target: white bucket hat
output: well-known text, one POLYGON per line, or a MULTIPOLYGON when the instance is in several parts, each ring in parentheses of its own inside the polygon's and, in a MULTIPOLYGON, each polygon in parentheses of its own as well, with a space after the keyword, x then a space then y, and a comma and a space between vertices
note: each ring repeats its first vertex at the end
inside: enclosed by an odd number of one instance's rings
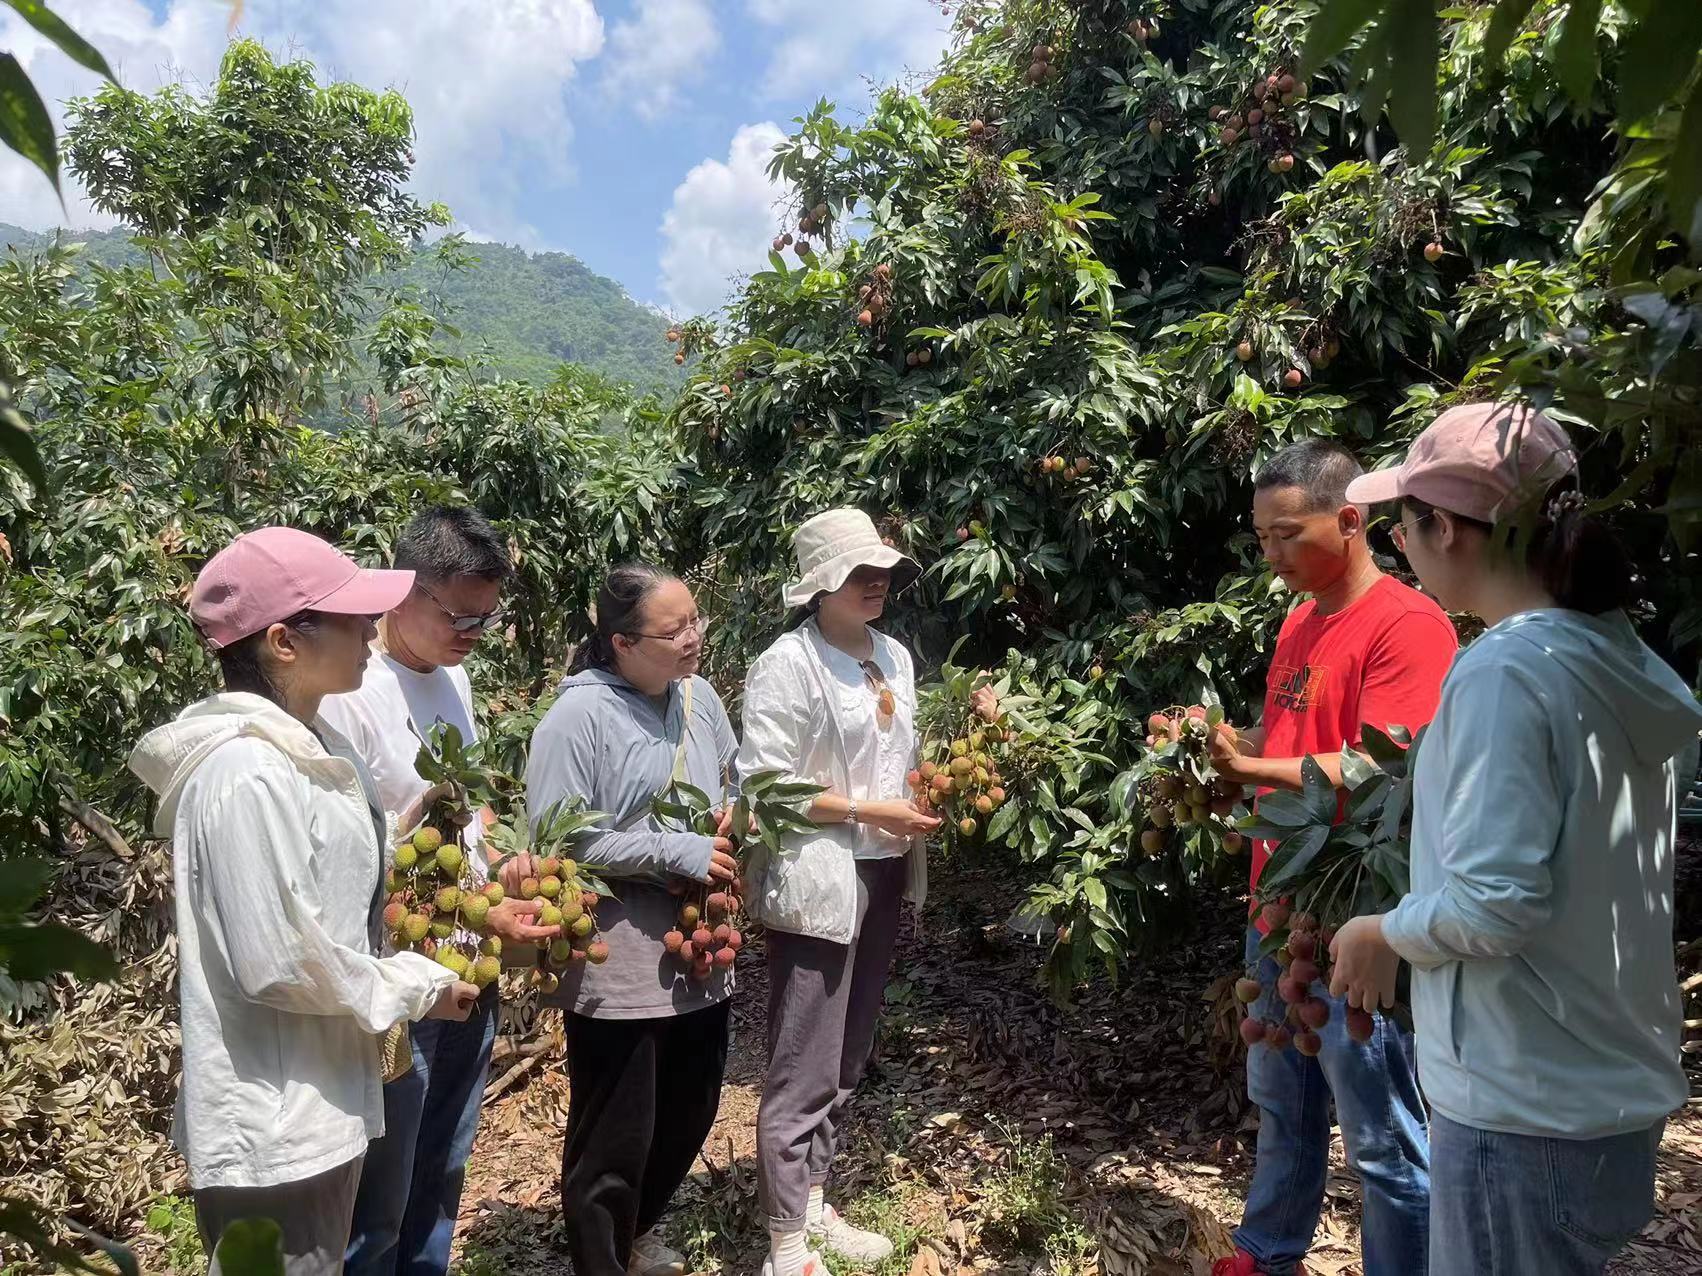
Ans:
POLYGON ((872 520, 863 511, 852 508, 833 509, 810 518, 797 529, 793 539, 800 577, 786 587, 783 598, 787 607, 806 607, 818 594, 837 591, 855 569, 863 565, 892 569, 892 587, 895 592, 911 584, 922 571, 916 562, 882 540, 872 520))

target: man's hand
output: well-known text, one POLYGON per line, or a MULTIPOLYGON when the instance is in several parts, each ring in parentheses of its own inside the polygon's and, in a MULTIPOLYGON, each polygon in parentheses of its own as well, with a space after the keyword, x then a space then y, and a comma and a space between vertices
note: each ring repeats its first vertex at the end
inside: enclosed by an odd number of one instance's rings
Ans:
POLYGON ((704 881, 710 884, 731 882, 738 874, 738 863, 733 853, 734 848, 731 842, 725 836, 718 836, 712 839, 709 865, 704 881))
MULTIPOLYGON (((733 808, 722 808, 713 813, 717 824, 717 836, 721 838, 730 838, 733 824, 733 808)), ((749 814, 748 825, 748 834, 754 837, 758 831, 757 819, 754 810, 749 814)))
POLYGON ((479 988, 471 983, 459 980, 443 990, 424 1017, 431 1019, 445 1019, 455 1021, 466 1021, 480 994, 479 988))
POLYGON ((988 722, 995 722, 998 717, 998 697, 990 685, 984 685, 971 692, 971 706, 976 715, 988 722))
POLYGON ((1233 726, 1225 722, 1213 728, 1208 738, 1208 745, 1212 764, 1219 774, 1232 782, 1245 785, 1256 783, 1256 777, 1250 774, 1246 762, 1249 755, 1245 750, 1241 736, 1233 726))
POLYGON ((1399 957, 1384 939, 1381 916, 1360 916, 1349 920, 1337 933, 1330 947, 1333 965, 1330 989, 1332 996, 1344 997, 1349 1005, 1368 1011, 1394 1006, 1399 957))
POLYGON ((520 894, 520 884, 527 877, 539 877, 537 861, 530 853, 520 853, 510 858, 499 870, 498 879, 504 890, 506 896, 518 898, 520 894))
POLYGON ((547 943, 561 936, 561 926, 539 926, 533 920, 547 902, 541 899, 527 900, 511 897, 490 908, 487 913, 487 927, 502 940, 517 943, 547 943))
MULTIPOLYGON (((417 829, 433 806, 441 800, 455 798, 461 793, 460 786, 445 782, 430 787, 415 798, 398 816, 398 828, 404 836, 417 829)), ((458 816, 454 823, 461 828, 472 821, 473 812, 463 816, 458 816)))

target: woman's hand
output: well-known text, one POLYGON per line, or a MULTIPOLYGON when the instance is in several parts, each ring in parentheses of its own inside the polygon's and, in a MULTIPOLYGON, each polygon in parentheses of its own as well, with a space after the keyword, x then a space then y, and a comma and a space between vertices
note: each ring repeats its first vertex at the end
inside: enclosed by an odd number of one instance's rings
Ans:
POLYGON ((539 926, 531 920, 540 912, 546 901, 542 899, 526 900, 511 896, 488 910, 486 924, 490 931, 505 941, 517 943, 548 943, 560 937, 561 926, 539 926))
POLYGON ((709 884, 732 882, 738 873, 738 863, 734 855, 734 847, 730 840, 723 836, 717 836, 712 839, 709 863, 707 868, 706 875, 702 880, 709 884))
POLYGON ((1337 933, 1330 946, 1333 968, 1330 989, 1332 996, 1344 997, 1349 1005, 1368 1011, 1394 1006, 1399 957, 1383 937, 1382 916, 1360 916, 1349 920, 1337 933))
POLYGON ((905 800, 884 800, 858 804, 858 823, 871 826, 898 837, 913 837, 924 836, 938 828, 941 823, 940 818, 923 812, 912 802, 905 800))
POLYGON ((984 685, 971 692, 971 707, 978 716, 988 722, 995 722, 999 716, 998 697, 990 685, 984 685))
POLYGON ((426 1018, 465 1021, 480 994, 479 988, 470 983, 458 980, 440 992, 432 1007, 426 1013, 426 1018))

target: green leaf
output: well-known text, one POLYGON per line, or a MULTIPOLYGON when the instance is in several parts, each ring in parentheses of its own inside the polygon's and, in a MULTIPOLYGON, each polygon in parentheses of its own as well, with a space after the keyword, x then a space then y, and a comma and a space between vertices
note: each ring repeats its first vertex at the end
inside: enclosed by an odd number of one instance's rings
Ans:
POLYGON ((1557 75, 1570 97, 1580 105, 1588 104, 1597 75, 1597 28, 1602 0, 1572 0, 1559 32, 1554 51, 1554 62, 1557 75))
POLYGON ((1389 112, 1392 123, 1415 164, 1427 160, 1434 142, 1437 102, 1438 25, 1432 0, 1395 0, 1384 19, 1390 30, 1388 71, 1390 86, 1389 112))
POLYGON ((1020 805, 1014 801, 1008 801, 996 811, 988 825, 986 835, 988 842, 999 842, 1015 826, 1020 817, 1021 811, 1020 805))
POLYGON ((1301 61, 1306 75, 1313 75, 1327 62, 1345 49, 1354 37, 1378 12, 1384 0, 1329 0, 1308 25, 1308 36, 1301 61))
MULTIPOLYGON (((111 1276, 111 1268, 97 1264, 84 1254, 57 1241, 51 1229, 54 1218, 33 1203, 15 1198, 0 1198, 0 1235, 15 1239, 41 1259, 65 1270, 88 1273, 92 1276, 111 1276)), ((140 1267, 133 1253, 126 1247, 97 1234, 71 1220, 59 1220, 105 1253, 123 1276, 140 1276, 140 1267)))
POLYGON ((1279 791, 1263 795, 1258 801, 1256 813, 1257 817, 1280 828, 1292 830, 1307 827, 1319 821, 1311 805, 1302 794, 1279 791))
POLYGON ((1702 43, 1702 4, 1695 0, 1653 0, 1645 14, 1624 40, 1617 78, 1617 107, 1620 120, 1628 123, 1646 118, 1676 93, 1696 68, 1698 48, 1702 43))
POLYGON ((214 1257, 219 1270, 229 1276, 284 1276, 284 1265, 281 1229, 272 1219, 240 1219, 228 1225, 217 1243, 214 1257))
POLYGON ((1512 40, 1522 28, 1525 20, 1536 0, 1499 0, 1489 25, 1484 44, 1484 57, 1487 64, 1492 67, 1499 66, 1512 40))
POLYGON ((6 860, 4 872, 0 874, 0 917, 11 917, 23 914, 39 900, 57 870, 52 862, 36 856, 21 856, 6 860))
POLYGON ((80 979, 99 980, 116 978, 119 968, 108 951, 78 932, 57 923, 0 923, 0 966, 15 979, 22 981, 39 981, 60 973, 68 973, 80 979))
POLYGON ((1702 255, 1702 77, 1693 87, 1682 113, 1669 161, 1669 174, 1666 195, 1671 223, 1691 244, 1693 257, 1702 255))
POLYGON ((117 80, 103 55, 39 0, 5 0, 23 19, 53 42, 60 51, 89 70, 110 80, 117 80))
POLYGON ((39 493, 47 490, 47 476, 28 422, 23 413, 11 405, 10 396, 4 383, 0 381, 0 452, 20 469, 39 493))
POLYGON ((1299 831, 1283 843, 1260 878, 1259 889, 1261 896, 1304 872, 1329 839, 1330 826, 1316 825, 1299 831), (1278 865, 1277 854, 1282 854, 1282 862, 1278 865))
POLYGON ((51 116, 31 81, 14 55, 0 52, 0 141, 38 167, 52 184, 56 193, 60 192, 55 131, 51 116))

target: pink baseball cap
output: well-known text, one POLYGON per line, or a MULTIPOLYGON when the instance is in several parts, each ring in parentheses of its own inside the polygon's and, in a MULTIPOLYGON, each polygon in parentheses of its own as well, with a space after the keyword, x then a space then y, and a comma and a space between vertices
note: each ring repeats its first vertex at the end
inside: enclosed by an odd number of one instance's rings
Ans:
POLYGON ((1549 417, 1521 404, 1475 403, 1446 410, 1414 440, 1402 465, 1363 475, 1350 483, 1345 494, 1351 504, 1369 505, 1410 496, 1431 505, 1481 522, 1494 523, 1542 495, 1559 479, 1575 471, 1578 458, 1565 431, 1549 417))
POLYGON ((276 526, 245 533, 209 560, 197 577, 189 601, 192 621, 215 649, 224 648, 304 610, 353 615, 380 615, 399 605, 413 588, 413 571, 364 569, 321 538, 292 528, 276 526))

